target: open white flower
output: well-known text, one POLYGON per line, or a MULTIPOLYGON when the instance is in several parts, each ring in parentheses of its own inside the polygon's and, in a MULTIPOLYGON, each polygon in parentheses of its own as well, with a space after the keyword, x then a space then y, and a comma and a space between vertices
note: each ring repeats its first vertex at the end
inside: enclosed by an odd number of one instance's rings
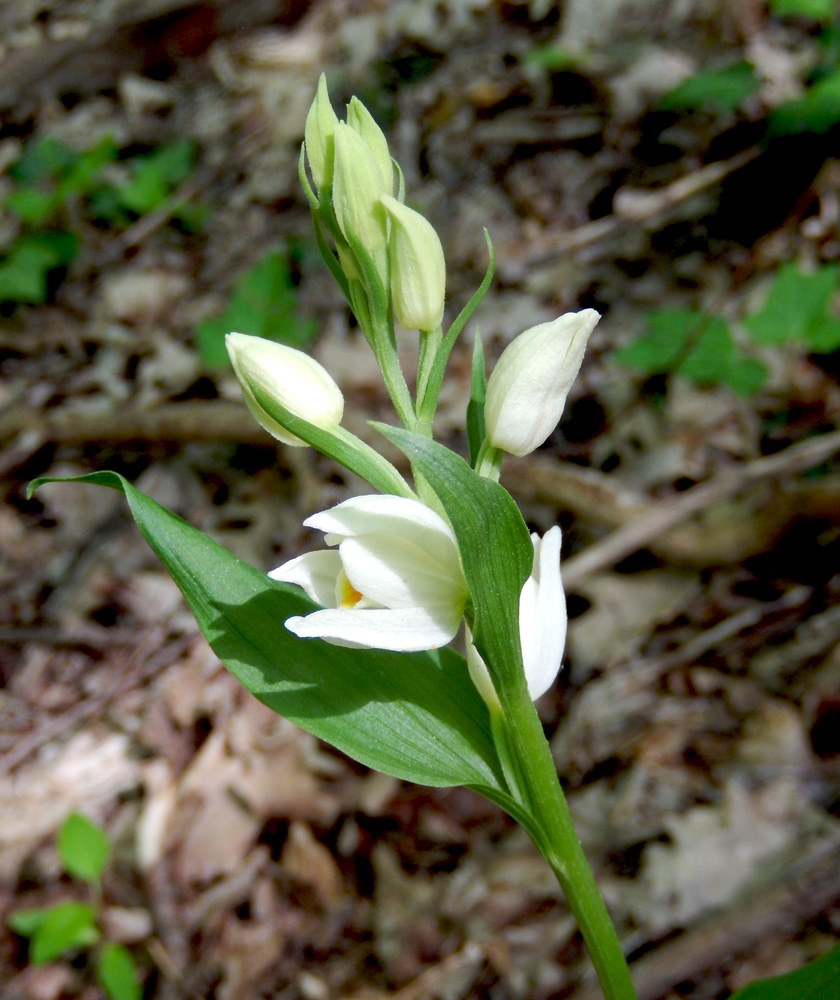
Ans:
POLYGON ((326 543, 336 548, 309 553, 292 559, 269 574, 275 580, 298 585, 324 609, 286 620, 285 627, 301 638, 318 637, 335 644, 403 651, 427 650, 447 644, 457 634, 468 594, 454 535, 443 519, 420 501, 388 495, 358 496, 310 517, 303 523, 326 533, 326 543))
POLYGON ((495 448, 519 456, 528 454, 541 445, 553 431, 561 417, 569 390, 580 368, 588 339, 600 317, 595 310, 587 309, 576 313, 567 313, 553 321, 536 326, 520 334, 503 351, 487 383, 485 407, 485 421, 489 443, 495 448))
MULTIPOLYGON (((555 525, 541 539, 535 532, 531 535, 534 557, 532 572, 522 589, 519 602, 519 628, 525 676, 530 696, 534 701, 549 688, 558 674, 562 662, 567 626, 567 613, 560 572, 561 529, 555 525)), ((473 682, 491 710, 498 709, 499 701, 485 664, 467 635, 467 663, 473 682)))

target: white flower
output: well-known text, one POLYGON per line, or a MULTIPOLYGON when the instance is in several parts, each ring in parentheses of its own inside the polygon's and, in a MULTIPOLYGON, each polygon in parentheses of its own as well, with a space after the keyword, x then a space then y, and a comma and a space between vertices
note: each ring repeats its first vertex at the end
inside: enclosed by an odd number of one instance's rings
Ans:
POLYGON ((442 518, 420 501, 387 495, 358 496, 307 519, 304 523, 326 533, 326 544, 338 547, 296 557, 269 574, 273 579, 301 586, 324 609, 286 620, 285 627, 301 638, 319 637, 334 644, 404 651, 429 650, 449 643, 457 633, 465 607, 467 589, 454 536, 442 518))
POLYGON ((265 430, 287 445, 305 446, 306 442, 293 435, 267 413, 257 401, 254 394, 255 388, 271 397, 293 414, 324 430, 331 431, 339 425, 343 416, 344 398, 339 388, 326 370, 316 361, 302 352, 263 338, 230 332, 226 337, 226 345, 234 371, 240 383, 245 401, 252 414, 265 430))
POLYGON ((485 422, 488 440, 493 447, 518 456, 529 454, 545 441, 559 422, 569 390, 580 368, 587 341, 600 317, 596 311, 589 309, 580 312, 564 314, 556 320, 533 327, 516 337, 501 355, 487 383, 485 407, 485 422))
MULTIPOLYGON (((534 552, 532 573, 522 588, 519 601, 519 630, 525 676, 530 696, 534 701, 549 688, 558 674, 562 662, 567 626, 567 613, 560 572, 561 530, 556 525, 541 538, 535 533, 531 535, 534 552)), ((499 701, 485 664, 467 635, 467 663, 473 682, 491 710, 498 709, 499 701)))
POLYGON ((332 181, 333 165, 333 140, 335 128, 338 121, 330 102, 325 75, 321 73, 315 97, 308 113, 305 124, 305 144, 306 154, 316 187, 319 191, 332 181))

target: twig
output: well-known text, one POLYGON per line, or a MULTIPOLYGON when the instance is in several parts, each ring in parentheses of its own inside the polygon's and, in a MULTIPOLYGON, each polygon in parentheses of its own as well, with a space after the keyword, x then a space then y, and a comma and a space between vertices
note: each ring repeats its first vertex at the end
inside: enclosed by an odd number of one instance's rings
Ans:
POLYGON ((776 455, 756 460, 658 504, 647 513, 618 529, 580 554, 567 560, 564 565, 564 584, 571 588, 584 578, 610 566, 645 546, 677 524, 762 481, 795 474, 813 467, 840 451, 840 429, 791 446, 776 455))

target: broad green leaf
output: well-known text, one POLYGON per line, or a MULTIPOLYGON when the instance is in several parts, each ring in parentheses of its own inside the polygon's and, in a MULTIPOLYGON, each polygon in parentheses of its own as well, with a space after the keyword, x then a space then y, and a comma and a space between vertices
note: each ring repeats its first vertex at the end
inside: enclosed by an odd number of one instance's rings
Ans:
POLYGON ((801 273, 793 264, 785 264, 777 272, 761 310, 743 320, 743 326, 757 343, 778 345, 796 341, 809 344, 811 337, 809 332, 814 326, 819 337, 820 327, 838 287, 838 265, 823 265, 810 274, 801 273))
POLYGON ((708 108, 723 113, 733 111, 738 108, 745 98, 759 90, 760 82, 756 76, 753 67, 749 62, 742 61, 725 68, 702 72, 688 78, 662 97, 660 107, 669 110, 708 108))
POLYGON ((221 318, 203 321, 196 330, 196 341, 201 358, 209 367, 223 367, 229 363, 224 344, 224 336, 232 331, 268 338, 298 349, 303 349, 311 343, 316 333, 316 325, 312 319, 301 317, 297 311, 297 295, 291 279, 289 263, 285 254, 277 250, 266 255, 255 267, 242 274, 235 282, 228 307, 221 318))
POLYGON ((838 1000, 840 996, 840 945, 836 945, 829 952, 798 970, 779 976, 753 982, 735 993, 729 1000, 838 1000))
POLYGON ((770 0, 769 4, 771 12, 777 16, 783 17, 787 16, 798 17, 821 22, 830 20, 837 12, 837 0, 770 0))
POLYGON ((769 133, 773 135, 794 134, 809 132, 820 134, 827 132, 840 121, 840 67, 810 86, 804 96, 781 105, 772 111, 769 117, 769 133))
POLYGON ((528 530, 516 505, 509 493, 497 483, 478 475, 460 456, 426 437, 374 422, 378 430, 404 452, 438 497, 449 519, 458 543, 473 607, 472 631, 474 644, 486 662, 503 701, 503 691, 509 686, 519 688, 525 685, 518 626, 520 592, 532 569, 533 549, 528 530))
POLYGON ((71 813, 58 832, 57 847, 65 871, 73 876, 92 883, 98 882, 110 852, 110 845, 104 832, 88 818, 78 813, 71 813))
MULTIPOLYGON (((242 562, 136 489, 116 473, 98 472, 72 481, 108 486, 123 491, 140 530, 178 584, 213 650, 242 684, 270 708, 369 766, 404 779, 435 786, 470 785, 516 815, 516 807, 506 800, 501 769, 491 738, 487 709, 469 679, 464 660, 448 648, 428 653, 407 654, 336 647, 318 640, 300 640, 282 626, 289 616, 306 614, 317 608, 299 589, 270 580, 266 574, 242 562)), ((29 489, 51 480, 39 479, 29 489)))
POLYGON ((134 961, 129 951, 121 945, 109 942, 102 949, 97 960, 97 979, 110 1000, 140 1000, 142 993, 134 961))
POLYGON ((30 941, 30 958, 34 965, 46 964, 66 952, 78 950, 94 943, 100 937, 95 925, 93 910, 91 906, 77 902, 67 902, 51 907, 35 929, 30 941))

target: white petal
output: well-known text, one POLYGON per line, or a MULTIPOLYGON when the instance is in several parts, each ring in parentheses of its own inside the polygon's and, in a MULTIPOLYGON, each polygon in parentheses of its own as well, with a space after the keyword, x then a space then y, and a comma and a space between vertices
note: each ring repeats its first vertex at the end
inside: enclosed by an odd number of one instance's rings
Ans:
POLYGON ((334 550, 321 550, 305 554, 290 560, 268 574, 271 579, 301 586, 309 597, 323 607, 333 607, 336 602, 336 583, 338 575, 342 568, 341 560, 338 552, 334 550))
POLYGON ((328 510, 311 516, 303 523, 328 534, 328 544, 334 543, 329 535, 354 536, 369 533, 394 535, 408 539, 421 546, 440 562, 447 562, 458 559, 457 547, 450 528, 440 516, 420 501, 387 495, 369 495, 352 498, 328 510))
POLYGON ((534 547, 534 568, 520 595, 520 635, 526 678, 530 695, 535 700, 551 686, 561 666, 565 641, 567 622, 566 604, 561 582, 560 563, 561 531, 556 525, 548 531, 541 540, 536 535, 532 536, 534 547))
POLYGON ((424 547, 413 540, 387 534, 366 534, 359 537, 346 538, 340 545, 339 552, 348 579, 354 588, 367 597, 388 608, 428 607, 439 604, 457 605, 462 611, 466 598, 466 585, 458 561, 454 556, 446 563, 441 563, 424 547))
POLYGON ((492 712, 502 711, 498 696, 488 670, 484 661, 473 644, 470 630, 465 625, 466 658, 468 669, 471 679, 482 698, 492 712))
POLYGON ((398 651, 413 651, 434 649, 450 642, 457 632, 460 622, 460 613, 455 616, 449 608, 430 609, 410 608, 396 610, 384 609, 356 610, 332 609, 314 612, 304 617, 291 617, 284 623, 287 629, 302 638, 321 638, 329 642, 398 651))

